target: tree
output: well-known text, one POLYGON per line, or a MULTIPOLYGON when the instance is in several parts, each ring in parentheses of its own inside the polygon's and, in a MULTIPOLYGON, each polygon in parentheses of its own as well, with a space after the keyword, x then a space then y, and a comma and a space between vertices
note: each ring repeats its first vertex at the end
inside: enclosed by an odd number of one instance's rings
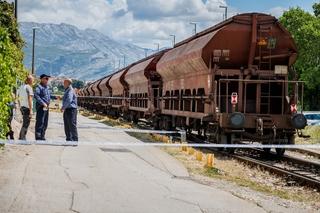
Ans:
POLYGON ((20 35, 18 28, 18 24, 14 16, 14 5, 2 0, 0 0, 0 27, 2 27, 6 29, 9 35, 10 40, 20 49, 23 47, 24 43, 24 42, 21 36, 20 35))
POLYGON ((314 13, 316 17, 320 17, 320 3, 314 3, 313 6, 314 13))
MULTIPOLYGON (((320 19, 313 15, 305 11, 300 8, 292 8, 287 11, 280 17, 280 21, 284 26, 292 35, 297 45, 298 49, 298 57, 297 61, 294 65, 294 67, 297 72, 299 79, 305 81, 305 107, 308 110, 319 110, 320 100, 320 19)), ((317 12, 315 9, 315 15, 317 12)))
POLYGON ((84 81, 74 79, 73 81, 72 79, 72 86, 75 88, 80 89, 84 87, 84 81))
POLYGON ((22 48, 24 43, 19 33, 16 21, 14 17, 14 9, 13 5, 1 0, 0 1, 0 138, 4 138, 8 130, 8 123, 9 109, 7 104, 13 100, 12 93, 16 85, 17 80, 25 77, 26 73, 23 66, 23 55, 22 48))

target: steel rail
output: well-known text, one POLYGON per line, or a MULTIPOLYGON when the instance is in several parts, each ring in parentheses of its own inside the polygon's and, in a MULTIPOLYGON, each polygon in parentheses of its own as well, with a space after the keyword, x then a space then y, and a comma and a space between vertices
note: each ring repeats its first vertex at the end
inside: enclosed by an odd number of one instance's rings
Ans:
POLYGON ((263 161, 248 157, 239 155, 237 154, 228 154, 232 157, 240 161, 252 164, 253 165, 257 165, 262 167, 276 174, 281 176, 285 175, 293 179, 299 183, 301 186, 301 184, 306 185, 310 187, 320 189, 320 180, 300 174, 297 173, 293 171, 275 166, 263 161))

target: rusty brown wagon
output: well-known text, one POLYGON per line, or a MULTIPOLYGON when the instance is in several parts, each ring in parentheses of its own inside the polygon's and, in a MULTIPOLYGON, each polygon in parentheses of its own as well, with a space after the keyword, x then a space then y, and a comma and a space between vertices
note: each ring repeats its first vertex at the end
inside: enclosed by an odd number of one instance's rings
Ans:
MULTIPOLYGON (((186 129, 190 132, 194 131, 214 142, 225 143, 233 143, 240 140, 257 141, 262 143, 281 144, 294 144, 294 135, 296 131, 305 127, 306 119, 302 114, 297 112, 297 105, 303 107, 303 85, 301 81, 289 81, 289 75, 294 76, 294 72, 291 68, 297 57, 297 49, 293 39, 287 30, 283 28, 275 17, 259 13, 248 13, 235 16, 219 24, 197 34, 177 44, 171 49, 163 51, 155 55, 139 61, 113 74, 98 96, 103 99, 111 99, 110 107, 132 119, 146 118, 152 121, 155 127, 163 129, 182 128, 186 129), (110 92, 104 93, 105 88, 110 92)), ((99 89, 100 85, 96 83, 88 86, 84 91, 89 90, 90 95, 99 89)), ((277 149, 279 156, 284 153, 284 149, 277 149)), ((89 102, 89 99, 81 99, 81 102, 89 102)), ((88 92, 83 92, 84 97, 88 96, 88 92)))

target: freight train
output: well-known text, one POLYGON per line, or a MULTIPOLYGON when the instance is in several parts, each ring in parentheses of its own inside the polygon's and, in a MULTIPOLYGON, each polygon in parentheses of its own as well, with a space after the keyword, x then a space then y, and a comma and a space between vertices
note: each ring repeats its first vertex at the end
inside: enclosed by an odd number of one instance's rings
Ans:
MULTIPOLYGON (((297 106, 303 106, 303 82, 289 80, 289 76, 295 76, 292 66, 297 59, 297 48, 291 35, 279 22, 275 17, 260 13, 247 13, 234 16, 225 21, 220 23, 176 44, 173 48, 160 51, 113 73, 95 81, 79 91, 78 98, 79 105, 85 108, 117 116, 122 116, 129 120, 136 121, 143 119, 152 123, 155 129, 186 129, 189 133, 195 132, 212 142, 227 144, 235 143, 239 141, 253 141, 265 144, 294 144, 295 133, 306 126, 306 120, 303 114, 298 112, 297 106)), ((279 148, 275 150, 279 155, 283 155, 284 149, 279 148)))

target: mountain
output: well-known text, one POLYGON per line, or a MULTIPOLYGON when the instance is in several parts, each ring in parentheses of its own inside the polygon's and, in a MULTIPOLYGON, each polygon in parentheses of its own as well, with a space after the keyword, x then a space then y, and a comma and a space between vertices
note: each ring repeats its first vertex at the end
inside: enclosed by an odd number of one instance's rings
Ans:
POLYGON ((84 80, 91 80, 99 78, 113 71, 120 66, 123 67, 125 56, 125 62, 127 65, 144 57, 146 51, 142 48, 132 44, 124 44, 116 41, 101 33, 96 30, 90 29, 81 30, 74 26, 66 24, 44 24, 29 22, 20 22, 20 31, 26 42, 26 47, 24 48, 25 56, 24 65, 31 70, 32 50, 32 29, 36 27, 35 64, 36 75, 44 73, 56 76, 67 76, 84 80))

